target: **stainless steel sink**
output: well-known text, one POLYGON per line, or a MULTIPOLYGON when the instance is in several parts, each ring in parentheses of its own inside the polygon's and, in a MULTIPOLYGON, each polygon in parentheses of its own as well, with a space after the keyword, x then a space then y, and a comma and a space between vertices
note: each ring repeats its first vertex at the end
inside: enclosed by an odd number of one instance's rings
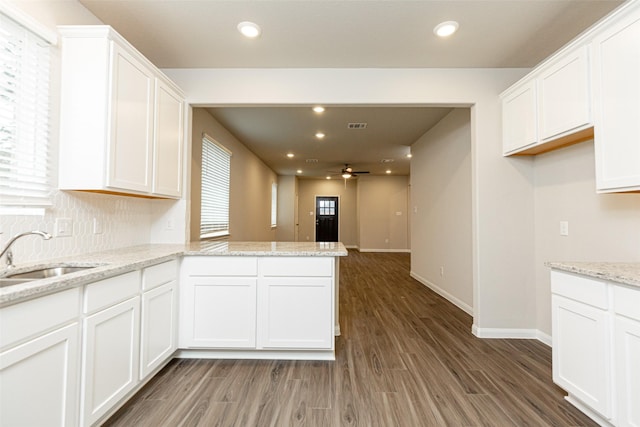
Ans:
POLYGON ((10 280, 14 279, 29 280, 35 280, 61 276, 67 274, 82 271, 93 268, 95 266, 56 266, 54 267, 50 267, 6 275, 2 280, 10 280))

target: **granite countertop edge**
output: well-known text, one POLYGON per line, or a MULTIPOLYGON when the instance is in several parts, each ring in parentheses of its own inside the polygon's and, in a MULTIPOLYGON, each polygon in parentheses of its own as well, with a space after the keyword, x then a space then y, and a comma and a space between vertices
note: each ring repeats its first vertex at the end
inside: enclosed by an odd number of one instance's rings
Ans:
MULTIPOLYGON (((348 252, 342 243, 326 244, 295 242, 196 242, 185 244, 157 244, 141 245, 57 258, 38 262, 17 265, 11 272, 17 273, 59 265, 86 266, 95 267, 83 271, 66 274, 62 276, 36 280, 0 288, 0 308, 39 297, 88 284, 121 274, 140 269, 184 256, 267 256, 271 257, 290 256, 302 256, 325 257, 347 256, 348 252)), ((4 278, 8 272, 0 269, 0 278, 4 278)))
POLYGON ((579 274, 602 280, 610 281, 640 288, 640 263, 636 262, 548 262, 544 265, 553 269, 579 274))

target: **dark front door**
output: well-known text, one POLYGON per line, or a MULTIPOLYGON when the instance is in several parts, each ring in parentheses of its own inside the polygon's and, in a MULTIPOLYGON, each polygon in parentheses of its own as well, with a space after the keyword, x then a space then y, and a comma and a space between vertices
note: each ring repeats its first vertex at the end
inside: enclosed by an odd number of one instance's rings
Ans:
POLYGON ((316 242, 338 242, 338 197, 316 197, 316 242))

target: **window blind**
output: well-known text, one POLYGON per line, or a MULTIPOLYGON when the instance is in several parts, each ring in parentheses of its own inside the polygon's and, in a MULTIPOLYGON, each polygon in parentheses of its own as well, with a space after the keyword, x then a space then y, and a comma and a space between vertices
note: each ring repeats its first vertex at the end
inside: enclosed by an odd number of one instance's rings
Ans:
POLYGON ((200 238, 207 238, 229 235, 229 201, 230 179, 230 168, 231 152, 216 142, 211 138, 205 135, 202 142, 201 205, 200 238))
POLYGON ((49 116, 50 105, 49 94, 50 43, 0 12, 0 206, 50 206, 51 182, 49 116))
POLYGON ((271 227, 276 227, 277 225, 277 190, 278 186, 277 183, 272 183, 271 196, 271 227))

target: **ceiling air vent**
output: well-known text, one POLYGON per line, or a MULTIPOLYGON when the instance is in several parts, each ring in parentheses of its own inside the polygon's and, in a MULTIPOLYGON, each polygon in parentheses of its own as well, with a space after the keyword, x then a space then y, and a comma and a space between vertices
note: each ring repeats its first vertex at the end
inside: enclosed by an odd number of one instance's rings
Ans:
POLYGON ((306 163, 318 163, 318 159, 306 159, 306 161, 305 159, 306 163))
POLYGON ((348 129, 364 129, 367 127, 367 123, 348 123, 347 126, 348 129))

